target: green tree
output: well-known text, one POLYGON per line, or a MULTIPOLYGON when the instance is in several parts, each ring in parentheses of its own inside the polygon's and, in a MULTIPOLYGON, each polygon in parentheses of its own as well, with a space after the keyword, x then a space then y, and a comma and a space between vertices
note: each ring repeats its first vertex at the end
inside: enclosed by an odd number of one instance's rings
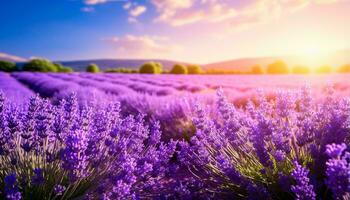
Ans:
POLYGON ((56 72, 58 71, 57 66, 50 61, 49 60, 41 59, 34 59, 28 62, 23 65, 23 70, 25 71, 29 71, 46 72, 56 72))
POLYGON ((63 65, 59 63, 55 63, 53 64, 57 67, 57 71, 59 72, 68 73, 74 72, 74 71, 71 67, 63 66, 63 65))
POLYGON ((282 60, 278 60, 268 65, 267 69, 267 73, 272 74, 285 74, 289 73, 289 70, 287 64, 283 61, 282 60))
POLYGON ((91 63, 93 64, 89 64, 86 69, 86 72, 95 73, 99 73, 100 71, 100 67, 99 69, 98 65, 91 63))
POLYGON ((0 60, 0 71, 9 72, 15 71, 16 69, 16 64, 14 62, 4 61, 0 60))
POLYGON ((140 67, 139 72, 145 74, 158 74, 162 73, 162 68, 163 70, 162 64, 157 62, 147 62, 145 63, 140 67))
POLYGON ((338 69, 339 74, 340 73, 350 73, 350 64, 346 64, 342 66, 338 69))
POLYGON ((192 64, 193 65, 189 65, 187 66, 188 74, 199 74, 203 73, 203 72, 202 68, 198 65, 192 64))
POLYGON ((324 66, 319 66, 321 67, 316 68, 315 72, 321 74, 331 73, 332 71, 332 67, 328 65, 322 65, 324 66))
POLYGON ((105 72, 108 73, 138 73, 138 70, 127 68, 108 68, 110 69, 106 69, 105 72))
POLYGON ((163 71, 163 65, 161 63, 157 62, 155 62, 156 70, 157 70, 157 74, 161 74, 163 71))
POLYGON ((251 68, 251 73, 254 74, 263 74, 264 73, 260 65, 256 65, 252 67, 251 68))
POLYGON ((188 74, 188 72, 187 67, 181 64, 175 64, 171 70, 170 73, 173 74, 188 74))
POLYGON ((310 73, 310 68, 306 66, 302 65, 297 65, 295 66, 294 66, 292 70, 294 74, 306 74, 310 73))

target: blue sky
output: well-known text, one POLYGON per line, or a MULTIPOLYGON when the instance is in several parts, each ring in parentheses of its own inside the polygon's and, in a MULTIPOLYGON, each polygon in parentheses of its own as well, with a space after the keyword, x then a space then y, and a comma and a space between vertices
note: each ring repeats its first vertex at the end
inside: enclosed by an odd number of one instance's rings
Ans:
POLYGON ((100 40, 104 37, 110 37, 116 35, 124 34, 128 31, 128 22, 124 20, 127 16, 119 2, 108 5, 98 5, 98 11, 87 13, 80 10, 86 5, 81 1, 63 0, 37 0, 33 1, 27 0, 13 0, 5 2, 5 6, 0 7, 0 18, 1 22, 0 41, 0 51, 4 51, 7 53, 28 57, 35 56, 44 56, 49 58, 64 59, 99 57, 103 56, 103 52, 108 52, 110 47, 100 40))
POLYGON ((313 52, 350 48, 350 25, 348 21, 349 17, 350 4, 349 0, 289 0, 285 1, 273 0, 246 0, 242 1, 220 0, 104 0, 4 0, 0 9, 0 52, 28 58, 33 57, 42 57, 54 60, 68 60, 98 58, 161 58, 203 63, 242 57, 278 55, 313 52))

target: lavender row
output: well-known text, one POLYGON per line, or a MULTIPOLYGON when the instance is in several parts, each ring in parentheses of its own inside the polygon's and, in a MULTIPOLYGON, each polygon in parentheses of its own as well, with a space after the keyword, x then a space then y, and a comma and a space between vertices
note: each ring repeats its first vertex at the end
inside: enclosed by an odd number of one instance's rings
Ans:
POLYGON ((0 91, 4 92, 8 99, 12 101, 10 102, 21 103, 22 101, 26 101, 30 97, 34 95, 34 94, 30 89, 25 86, 21 84, 15 79, 8 74, 6 73, 0 72, 0 91))
POLYGON ((30 73, 22 72, 20 73, 13 73, 12 76, 16 78, 18 81, 27 86, 36 93, 40 94, 41 97, 50 98, 54 102, 59 102, 60 100, 65 98, 72 93, 76 93, 77 96, 81 104, 84 104, 94 102, 98 102, 108 100, 112 100, 114 98, 92 87, 87 86, 81 87, 81 85, 72 82, 66 81, 51 77, 47 74, 41 73, 30 73))

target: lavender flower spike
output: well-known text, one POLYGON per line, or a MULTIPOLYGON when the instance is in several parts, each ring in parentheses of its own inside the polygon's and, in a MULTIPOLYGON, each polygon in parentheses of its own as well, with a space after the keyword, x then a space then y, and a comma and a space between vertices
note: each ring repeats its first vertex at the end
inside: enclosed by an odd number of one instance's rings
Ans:
POLYGON ((342 199, 346 199, 350 198, 350 156, 349 152, 343 154, 347 146, 343 143, 344 144, 332 144, 326 146, 326 153, 330 158, 326 163, 326 177, 327 175, 326 185, 331 189, 333 194, 333 198, 338 200, 342 199))
POLYGON ((295 195, 297 200, 314 200, 316 199, 316 195, 314 191, 313 184, 312 186, 309 182, 308 173, 309 175, 309 170, 299 165, 297 161, 294 162, 295 167, 291 174, 294 179, 295 179, 296 183, 296 185, 293 185, 291 188, 295 195))

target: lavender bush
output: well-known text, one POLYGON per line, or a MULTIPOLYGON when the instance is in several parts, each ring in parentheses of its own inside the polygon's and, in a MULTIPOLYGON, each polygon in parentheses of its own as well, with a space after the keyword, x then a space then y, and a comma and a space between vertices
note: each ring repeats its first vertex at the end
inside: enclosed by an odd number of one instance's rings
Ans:
POLYGON ((170 161, 175 150, 176 142, 170 141, 167 145, 160 141, 161 132, 157 123, 150 127, 146 126, 141 115, 122 118, 119 113, 119 104, 110 105, 104 109, 87 106, 79 109, 76 97, 72 95, 57 106, 52 105, 49 101, 38 97, 32 97, 26 107, 18 106, 9 106, 3 94, 0 94, 0 184, 1 191, 0 197, 13 200, 25 199, 103 199, 156 198, 162 196, 167 189, 165 185, 171 167, 170 161))
POLYGON ((182 165, 186 167, 195 180, 183 181, 184 187, 191 191, 191 198, 211 195, 215 198, 254 199, 350 199, 350 161, 349 157, 350 131, 350 103, 348 99, 338 100, 333 98, 332 90, 328 89, 328 94, 323 102, 317 102, 312 99, 308 89, 304 88, 300 93, 279 92, 275 100, 269 101, 261 94, 258 98, 256 104, 249 102, 246 108, 237 108, 229 103, 220 90, 218 94, 216 112, 213 116, 203 108, 197 105, 197 114, 193 121, 196 127, 196 132, 189 142, 180 142, 181 149, 178 156, 182 165))

